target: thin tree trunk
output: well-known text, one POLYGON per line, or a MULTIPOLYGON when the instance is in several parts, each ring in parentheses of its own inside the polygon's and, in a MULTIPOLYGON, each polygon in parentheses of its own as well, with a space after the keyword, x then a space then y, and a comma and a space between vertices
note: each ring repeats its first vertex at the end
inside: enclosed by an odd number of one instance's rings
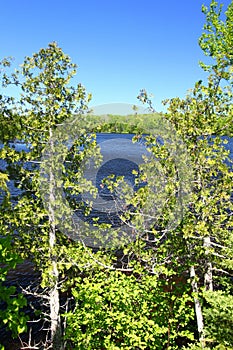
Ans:
POLYGON ((62 333, 61 327, 60 310, 59 289, 58 291, 58 279, 59 275, 57 267, 57 262, 53 260, 52 266, 52 270, 53 278, 55 279, 54 284, 50 291, 49 297, 50 297, 49 301, 50 305, 50 309, 51 331, 51 338, 52 348, 55 350, 62 350, 63 348, 62 333))
MULTIPOLYGON (((206 271, 204 277, 204 285, 206 290, 209 291, 213 291, 213 278, 212 263, 208 261, 207 260, 206 267, 206 271)), ((203 245, 206 249, 206 253, 208 256, 208 251, 211 246, 211 242, 210 237, 205 237, 204 239, 204 243, 203 245)))
POLYGON ((203 316, 200 302, 198 296, 198 286, 195 277, 196 277, 195 270, 194 266, 191 266, 190 270, 191 284, 193 293, 195 293, 194 296, 194 300, 196 317, 198 332, 199 336, 199 340, 202 345, 204 344, 204 327, 203 316))
MULTIPOLYGON (((59 273, 57 259, 57 255, 53 253, 56 245, 56 230, 55 219, 54 204, 56 199, 55 194, 56 185, 55 181, 53 168, 54 164, 53 163, 50 169, 49 188, 49 215, 50 225, 49 240, 50 260, 52 265, 51 278, 51 284, 49 296, 50 313, 51 331, 51 341, 52 349, 57 350, 63 350, 62 331, 61 327, 60 310, 60 305, 58 284, 59 280, 59 273)), ((50 134, 51 152, 53 152, 52 130, 50 130, 50 134)))

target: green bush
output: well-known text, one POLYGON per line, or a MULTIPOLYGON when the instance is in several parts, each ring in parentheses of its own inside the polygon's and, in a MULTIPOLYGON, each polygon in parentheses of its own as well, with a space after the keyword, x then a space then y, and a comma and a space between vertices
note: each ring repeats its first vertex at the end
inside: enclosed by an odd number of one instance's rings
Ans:
POLYGON ((206 326, 205 330, 207 339, 209 339, 213 342, 218 344, 228 349, 233 348, 233 296, 227 294, 222 291, 216 291, 212 292, 205 292, 205 298, 209 306, 204 309, 204 313, 206 326))
POLYGON ((72 342, 71 348, 74 349, 148 349, 162 349, 166 346, 173 349, 178 349, 177 340, 182 339, 191 340, 193 337, 187 326, 193 317, 193 308, 190 302, 190 297, 182 291, 170 293, 164 290, 163 283, 155 276, 144 275, 142 278, 138 279, 132 275, 128 276, 122 273, 116 271, 106 272, 100 272, 95 275, 87 277, 74 288, 73 292, 76 302, 76 306, 74 311, 68 313, 67 320, 66 339, 72 342))

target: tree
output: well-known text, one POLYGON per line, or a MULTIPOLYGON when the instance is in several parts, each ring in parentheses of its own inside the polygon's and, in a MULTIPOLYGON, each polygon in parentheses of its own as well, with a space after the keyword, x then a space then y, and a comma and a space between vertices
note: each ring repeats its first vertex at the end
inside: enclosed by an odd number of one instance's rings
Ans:
MULTIPOLYGON (((215 306, 210 300, 217 298, 222 300, 218 290, 223 288, 223 296, 232 302, 232 290, 230 277, 232 273, 232 183, 232 161, 229 157, 229 153, 223 145, 228 142, 218 136, 223 135, 232 135, 232 83, 233 63, 231 50, 233 37, 232 27, 233 17, 233 4, 231 3, 227 9, 225 22, 220 19, 221 12, 216 1, 212 1, 209 9, 203 6, 203 11, 206 15, 205 31, 200 38, 200 45, 204 52, 213 59, 213 63, 209 65, 201 64, 204 69, 210 72, 207 87, 200 81, 196 83, 195 87, 190 95, 184 100, 177 98, 169 101, 168 113, 166 116, 184 138, 193 159, 193 168, 195 172, 195 181, 193 195, 193 200, 190 204, 190 209, 180 229, 186 240, 186 244, 190 247, 190 256, 193 261, 191 265, 191 275, 194 279, 193 285, 196 307, 200 341, 205 345, 205 337, 210 337, 211 341, 232 347, 232 340, 227 336, 229 327, 232 328, 232 324, 227 326, 225 331, 226 337, 216 338, 215 326, 203 323, 203 317, 197 295, 204 290, 203 298, 210 305, 215 306)), ((217 314, 221 318, 223 307, 219 301, 217 314)), ((209 309, 206 314, 215 313, 209 309)))
MULTIPOLYGON (((69 86, 70 79, 76 72, 76 65, 72 63, 69 57, 63 53, 56 43, 50 43, 46 49, 42 49, 31 57, 26 57, 20 69, 16 70, 11 76, 4 75, 3 80, 5 85, 14 84, 22 91, 19 101, 13 101, 13 106, 4 112, 4 121, 13 116, 20 126, 13 138, 17 137, 20 142, 26 145, 26 149, 20 150, 12 147, 10 143, 12 137, 11 130, 6 134, 5 129, 3 135, 4 146, 1 150, 1 156, 8 165, 7 170, 9 178, 15 182, 15 186, 20 189, 16 204, 12 205, 12 194, 10 198, 11 204, 8 209, 8 216, 3 225, 8 226, 15 241, 14 245, 21 254, 23 258, 30 257, 42 273, 42 280, 41 284, 45 289, 43 297, 49 304, 50 335, 49 340, 53 349, 63 349, 61 318, 60 320, 60 300, 59 296, 61 264, 59 254, 59 247, 63 245, 64 237, 60 235, 55 223, 54 208, 50 205, 48 212, 44 209, 41 197, 38 165, 44 148, 48 142, 53 150, 53 133, 57 126, 76 113, 85 110, 86 102, 91 98, 86 96, 85 90, 80 84, 75 88, 69 86)), ((50 188, 49 197, 50 202, 55 201, 53 172, 51 167, 50 177, 48 181, 50 188)), ((6 131, 8 126, 6 122, 6 131)))

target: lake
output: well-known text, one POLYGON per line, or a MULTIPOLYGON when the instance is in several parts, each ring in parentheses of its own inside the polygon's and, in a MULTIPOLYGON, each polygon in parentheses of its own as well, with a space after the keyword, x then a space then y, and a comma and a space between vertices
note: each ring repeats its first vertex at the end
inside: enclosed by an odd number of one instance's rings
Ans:
MULTIPOLYGON (((91 167, 85 171, 85 177, 89 180, 91 180, 98 190, 98 201, 95 201, 95 209, 97 213, 107 211, 111 205, 111 201, 115 200, 106 188, 102 188, 102 180, 113 173, 116 176, 124 176, 125 181, 135 189, 137 188, 134 185, 135 177, 132 173, 133 170, 138 170, 139 164, 143 163, 143 155, 149 155, 142 143, 132 143, 133 134, 97 133, 97 142, 101 148, 101 153, 103 156, 103 162, 98 169, 91 167)), ((16 198, 22 192, 17 188, 15 187, 13 181, 9 181, 9 187, 12 195, 16 198)), ((233 138, 223 137, 223 139, 228 139, 228 144, 225 145, 226 149, 230 151, 230 157, 233 161, 233 138)), ((27 150, 25 144, 20 143, 11 144, 14 146, 16 150, 27 150)), ((6 162, 0 159, 0 170, 5 170, 6 166, 6 162)), ((0 202, 2 198, 0 191, 0 202)), ((87 196, 83 199, 88 199, 88 194, 87 196)), ((106 215, 104 220, 107 220, 106 215)))

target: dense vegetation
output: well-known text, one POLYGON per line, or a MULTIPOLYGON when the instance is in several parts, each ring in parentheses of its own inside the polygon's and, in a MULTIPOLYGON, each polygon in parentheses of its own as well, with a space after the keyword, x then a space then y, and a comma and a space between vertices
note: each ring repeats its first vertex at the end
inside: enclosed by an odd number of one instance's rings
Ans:
POLYGON ((207 19, 204 32, 200 39, 200 46, 213 62, 208 65, 202 64, 208 75, 207 83, 197 82, 189 95, 185 99, 176 98, 166 101, 168 111, 163 115, 154 113, 151 101, 145 89, 140 92, 138 99, 153 111, 148 115, 95 117, 87 114, 90 97, 81 84, 72 88, 70 81, 77 68, 55 43, 25 59, 20 69, 8 74, 11 64, 7 58, 2 61, 1 77, 3 88, 13 84, 22 92, 19 99, 0 95, 1 142, 0 157, 6 163, 0 174, 1 195, 0 244, 1 273, 0 278, 0 323, 12 331, 13 337, 30 330, 31 325, 23 310, 29 294, 37 298, 40 306, 33 316, 45 321, 40 344, 35 345, 32 338, 29 345, 39 349, 223 349, 233 349, 233 271, 233 241, 232 162, 220 136, 232 135, 233 3, 229 5, 223 21, 217 2, 213 0, 209 8, 202 7, 207 19), (74 200, 88 190, 94 197, 97 191, 84 175, 83 164, 91 158, 100 165, 101 156, 95 137, 96 132, 136 133, 135 142, 143 141, 152 157, 148 157, 135 176, 138 187, 133 193, 122 177, 104 179, 103 184, 112 194, 124 197, 124 210, 118 210, 123 232, 119 245, 119 229, 94 219, 95 231, 91 230, 88 221, 77 227, 72 223, 72 213, 82 211, 85 218, 90 214, 92 203, 74 200), (36 271, 40 273, 37 285, 32 285, 18 294, 15 287, 6 287, 7 272, 25 258, 33 261, 36 271), (28 146, 29 152, 11 146, 15 138, 28 146), (13 183, 19 190, 15 199, 9 189, 13 183), (85 245, 85 238, 98 243, 96 247, 85 245), (79 232, 78 240, 73 234, 74 226, 79 232), (66 147, 72 138, 74 146, 66 147), (67 207, 62 190, 66 192, 67 207), (110 237, 111 245, 106 245, 110 237))

